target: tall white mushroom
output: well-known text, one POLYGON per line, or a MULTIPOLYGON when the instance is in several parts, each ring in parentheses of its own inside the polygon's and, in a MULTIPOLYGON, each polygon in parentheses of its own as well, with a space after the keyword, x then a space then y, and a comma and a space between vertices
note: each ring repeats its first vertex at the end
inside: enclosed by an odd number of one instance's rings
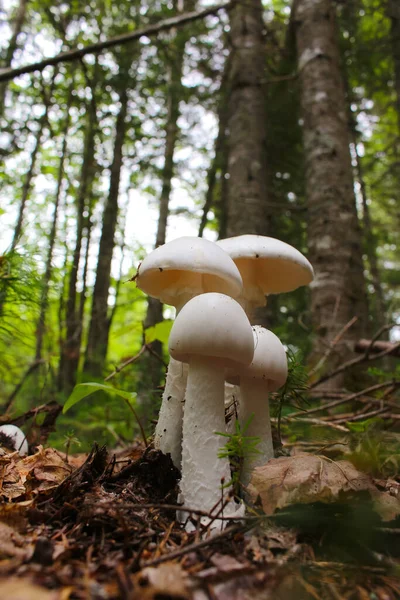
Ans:
POLYGON ((240 393, 241 399, 239 413, 239 422, 242 429, 252 416, 252 418, 244 435, 249 436, 257 436, 260 440, 257 447, 259 454, 245 457, 242 468, 241 479, 242 485, 247 485, 250 480, 251 469, 264 464, 274 456, 268 398, 268 392, 275 392, 286 382, 288 371, 285 349, 276 335, 260 326, 253 326, 254 342, 254 356, 250 365, 242 365, 233 370, 229 370, 226 378, 229 383, 240 385, 240 393))
POLYGON ((274 238, 256 235, 248 234, 220 240, 216 243, 229 254, 239 269, 243 282, 243 289, 241 294, 237 299, 251 318, 254 309, 266 305, 266 295, 292 291, 303 285, 307 285, 313 280, 314 274, 312 266, 305 256, 291 245, 274 238))
MULTIPOLYGON (((149 295, 177 308, 177 315, 187 301, 200 294, 207 292, 218 292, 232 296, 237 296, 241 293, 242 283, 240 273, 229 255, 213 242, 198 237, 181 237, 157 248, 143 260, 138 270, 137 286, 149 295)), ((170 362, 158 421, 155 432, 155 446, 165 454, 170 453, 174 464, 179 470, 181 465, 182 413, 186 384, 187 370, 186 366, 172 358, 170 362)))
POLYGON ((176 319, 170 334, 169 345, 170 354, 177 360, 189 363, 185 407, 183 422, 181 495, 185 505, 190 507, 210 511, 221 498, 221 480, 230 481, 229 462, 227 458, 218 458, 218 454, 225 443, 224 438, 214 432, 225 432, 224 393, 225 369, 229 367, 234 369, 251 362, 254 350, 253 332, 246 314, 237 302, 228 296, 216 293, 206 293, 191 300, 183 307, 176 319))

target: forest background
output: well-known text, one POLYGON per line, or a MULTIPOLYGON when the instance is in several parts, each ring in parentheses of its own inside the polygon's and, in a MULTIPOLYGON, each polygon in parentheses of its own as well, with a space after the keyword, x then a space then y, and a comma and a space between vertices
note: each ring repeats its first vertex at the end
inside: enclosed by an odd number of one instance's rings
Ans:
MULTIPOLYGON (((293 351, 300 351, 310 366, 311 381, 320 381, 315 398, 332 399, 345 390, 356 391, 386 379, 397 382, 396 361, 351 376, 339 366, 354 358, 354 345, 362 338, 399 339, 400 123, 400 6, 396 0, 269 0, 244 0, 217 6, 205 1, 90 0, 83 2, 20 0, 0 6, 1 67, 0 82, 0 402, 7 419, 44 405, 62 406, 77 382, 110 380, 118 389, 138 393, 134 408, 149 432, 158 411, 172 310, 146 298, 131 280, 141 259, 151 248, 180 235, 201 235, 211 240, 250 232, 280 238, 307 254, 317 274, 311 288, 269 298, 267 309, 258 315, 258 322, 268 325, 293 351), (110 45, 104 43, 126 33, 137 38, 110 45), (38 68, 24 72, 24 66, 42 61, 38 68), (62 52, 67 54, 54 61, 48 60, 62 52), (94 43, 96 52, 84 50, 94 43)), ((114 396, 90 396, 64 416, 56 407, 57 428, 50 441, 59 448, 73 433, 85 449, 93 442, 128 442, 139 428, 130 406, 114 396)), ((48 410, 35 415, 38 423, 49 417, 48 410)))

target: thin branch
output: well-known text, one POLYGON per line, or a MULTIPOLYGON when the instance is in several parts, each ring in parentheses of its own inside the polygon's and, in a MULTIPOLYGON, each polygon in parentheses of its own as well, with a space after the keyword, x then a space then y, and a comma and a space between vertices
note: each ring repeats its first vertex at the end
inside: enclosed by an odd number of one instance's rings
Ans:
POLYGON ((168 18, 150 26, 100 42, 90 44, 82 48, 78 48, 62 52, 57 55, 32 64, 13 69, 5 69, 0 72, 0 82, 8 81, 18 76, 37 71, 41 71, 48 66, 79 59, 88 54, 98 53, 105 49, 110 48, 136 40, 144 36, 148 37, 156 35, 161 32, 205 17, 216 13, 223 9, 228 10, 232 9, 234 2, 230 2, 212 6, 197 12, 186 13, 176 17, 168 18))
MULTIPOLYGON (((315 418, 301 418, 295 419, 297 418, 287 417, 282 417, 282 421, 288 422, 301 423, 309 423, 314 425, 326 427, 334 429, 344 433, 349 433, 349 429, 343 426, 334 424, 330 422, 315 418)), ((276 422, 276 419, 271 419, 271 422, 276 422)))
POLYGON ((309 375, 311 376, 320 369, 332 353, 335 347, 344 335, 359 318, 355 316, 347 323, 345 325, 338 333, 335 337, 330 343, 329 346, 324 354, 315 366, 310 370, 309 375))
POLYGON ((7 413, 12 404, 12 403, 25 382, 28 378, 38 367, 46 362, 43 358, 39 360, 36 360, 29 366, 17 385, 15 386, 13 391, 9 396, 6 402, 2 407, 2 412, 7 413))
POLYGON ((310 389, 314 388, 320 384, 320 383, 324 382, 356 365, 361 363, 379 359, 392 353, 396 351, 400 346, 400 342, 395 344, 388 349, 373 355, 372 357, 368 355, 368 350, 363 356, 352 359, 344 363, 333 371, 325 375, 320 378, 315 382, 310 385, 310 389))
POLYGON ((349 402, 366 395, 372 392, 389 387, 400 387, 400 381, 395 380, 391 380, 383 383, 375 384, 363 390, 345 396, 326 404, 306 410, 296 412, 291 414, 290 417, 301 417, 305 415, 309 415, 313 413, 321 412, 338 406, 349 402))

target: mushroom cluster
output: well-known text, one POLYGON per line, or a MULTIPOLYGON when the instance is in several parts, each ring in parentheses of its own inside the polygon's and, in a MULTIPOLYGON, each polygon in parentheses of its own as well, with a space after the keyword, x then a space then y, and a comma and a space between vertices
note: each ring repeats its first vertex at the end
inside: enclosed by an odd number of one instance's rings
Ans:
MULTIPOLYGON (((181 470, 181 500, 188 507, 209 512, 223 504, 222 483, 230 481, 229 459, 221 457, 224 438, 216 433, 225 431, 224 399, 225 381, 240 386, 239 421, 241 425, 250 421, 246 435, 259 437, 258 453, 253 461, 245 459, 240 477, 243 486, 249 482, 251 468, 264 463, 273 457, 272 439, 268 403, 268 392, 275 391, 286 382, 287 364, 284 347, 273 333, 259 326, 252 327, 250 323, 255 308, 266 305, 266 296, 293 290, 312 281, 313 269, 307 259, 290 245, 273 238, 254 235, 243 235, 214 243, 202 238, 182 237, 157 248, 145 258, 138 269, 136 285, 149 295, 176 307, 176 316, 169 339, 170 360, 162 403, 154 439, 155 447, 170 455, 175 466, 181 470)), ((234 514, 237 506, 227 501, 224 514, 234 514)))

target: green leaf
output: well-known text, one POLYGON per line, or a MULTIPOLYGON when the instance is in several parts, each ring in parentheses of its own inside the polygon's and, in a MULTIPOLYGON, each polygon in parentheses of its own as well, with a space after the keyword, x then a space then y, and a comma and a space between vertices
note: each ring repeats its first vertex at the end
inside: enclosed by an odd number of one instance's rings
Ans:
POLYGON ((83 399, 97 391, 104 391, 121 397, 126 400, 134 400, 137 395, 135 392, 128 392, 114 388, 113 386, 94 382, 88 382, 90 383, 77 384, 63 407, 63 414, 65 414, 70 408, 83 399))
POLYGON ((157 340, 164 344, 167 344, 172 326, 174 322, 171 320, 165 320, 155 325, 150 327, 145 330, 145 340, 147 344, 157 340))

